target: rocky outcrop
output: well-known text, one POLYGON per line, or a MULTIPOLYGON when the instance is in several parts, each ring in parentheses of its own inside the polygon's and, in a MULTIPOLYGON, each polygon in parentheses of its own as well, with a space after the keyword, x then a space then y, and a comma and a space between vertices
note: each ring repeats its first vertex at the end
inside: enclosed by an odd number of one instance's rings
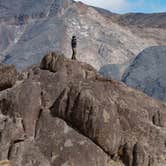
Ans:
POLYGON ((15 84, 17 77, 17 72, 15 66, 11 65, 12 66, 8 66, 6 65, 0 64, 0 91, 1 91, 5 89, 10 88, 15 84))
POLYGON ((132 63, 125 72, 122 79, 127 85, 140 90, 149 95, 157 99, 164 101, 166 101, 166 83, 165 85, 166 80, 165 73, 166 71, 164 65, 165 67, 166 53, 166 47, 164 46, 159 46, 157 47, 151 47, 146 49, 137 56, 132 63))
POLYGON ((159 166, 165 164, 166 149, 165 145, 166 135, 166 105, 154 100, 140 92, 130 88, 123 84, 116 81, 105 79, 91 66, 80 62, 67 59, 62 55, 54 53, 49 53, 42 61, 40 65, 41 69, 37 66, 27 69, 28 73, 26 77, 9 90, 5 90, 0 93, 0 111, 1 109, 0 120, 1 126, 0 131, 1 135, 0 140, 0 160, 9 159, 13 165, 21 166, 24 165, 63 166, 65 165, 96 166, 159 166), (49 60, 51 56, 53 60, 48 66, 49 60))
MULTIPOLYGON (((83 136, 76 131, 70 127, 62 120, 58 118, 54 118, 50 115, 50 111, 43 108, 43 110, 37 109, 39 110, 34 109, 35 102, 32 107, 32 103, 26 104, 27 103, 22 104, 15 102, 11 109, 15 114, 10 116, 2 114, 0 118, 1 124, 0 159, 9 159, 13 166, 31 165, 29 166, 39 165, 43 166, 78 165, 85 166, 98 165, 102 165, 107 166, 112 162, 109 156, 105 153, 89 139, 83 136), (29 107, 27 111, 20 114, 14 110, 18 105, 22 105, 25 109, 29 107), (33 113, 39 113, 37 117, 33 113)), ((117 164, 117 166, 121 166, 123 164, 117 164)), ((20 91, 24 93, 24 90, 20 90, 20 91)), ((16 95, 15 98, 19 94, 14 94, 16 95)), ((23 100, 26 101, 25 97, 23 100)), ((36 101, 34 98, 34 102, 36 101)))

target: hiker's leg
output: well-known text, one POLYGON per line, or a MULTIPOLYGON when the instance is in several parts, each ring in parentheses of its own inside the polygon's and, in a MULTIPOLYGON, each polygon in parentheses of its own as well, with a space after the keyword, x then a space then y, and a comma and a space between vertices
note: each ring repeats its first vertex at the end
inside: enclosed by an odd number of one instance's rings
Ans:
POLYGON ((71 59, 73 60, 74 52, 73 47, 72 49, 72 55, 71 59))
POLYGON ((74 60, 76 60, 76 48, 73 48, 72 51, 73 51, 72 58, 74 60))
POLYGON ((76 60, 76 48, 74 48, 74 60, 76 60))

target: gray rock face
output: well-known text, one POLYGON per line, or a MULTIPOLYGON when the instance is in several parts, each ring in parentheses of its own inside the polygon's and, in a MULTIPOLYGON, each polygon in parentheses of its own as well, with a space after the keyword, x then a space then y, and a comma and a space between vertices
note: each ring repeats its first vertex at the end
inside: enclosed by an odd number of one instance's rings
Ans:
MULTIPOLYGON (((2 40, 0 46, 1 53, 0 60, 8 64, 15 64, 18 69, 22 69, 32 64, 38 63, 42 58, 45 53, 56 50, 63 51, 64 54, 70 57, 72 53, 70 43, 71 37, 74 33, 78 38, 78 53, 77 58, 81 61, 89 63, 98 70, 104 66, 108 65, 112 65, 111 69, 113 77, 117 78, 115 70, 120 66, 127 63, 137 55, 143 49, 153 45, 166 44, 166 30, 161 27, 145 26, 141 28, 138 27, 139 23, 136 23, 130 26, 130 22, 125 21, 125 27, 120 15, 107 12, 86 5, 80 2, 76 2, 69 0, 38 0, 34 1, 24 0, 16 0, 13 2, 0 0, 0 36, 2 40)), ((159 26, 161 22, 156 22, 156 14, 149 17, 159 26)), ((123 74, 124 68, 118 76, 119 77, 123 74)), ((140 17, 139 14, 138 16, 134 16, 135 20, 140 17)), ((141 15, 141 17, 146 18, 148 15, 141 15)), ((124 17, 130 19, 131 15, 124 17)), ((148 21, 143 18, 143 23, 148 21)), ((162 22, 165 17, 159 16, 158 17, 163 17, 162 22)))
POLYGON ((122 81, 123 81, 128 85, 134 88, 141 90, 150 96, 163 101, 166 101, 166 78, 165 74, 166 70, 165 68, 166 56, 166 47, 164 46, 160 46, 156 47, 151 47, 147 49, 146 49, 138 55, 126 71, 123 77, 122 81))
POLYGON ((7 1, 0 0, 0 10, 1 20, 6 21, 7 21, 11 20, 12 16, 18 23, 24 23, 25 20, 29 18, 38 18, 43 17, 49 15, 53 16, 54 15, 53 12, 53 10, 56 15, 56 12, 60 9, 67 7, 68 4, 72 2, 72 0, 35 0, 37 1, 29 0, 17 0, 12 2, 9 0, 5 0, 7 1))
POLYGON ((9 89, 0 92, 0 160, 9 160, 13 166, 20 166, 24 165, 33 166, 64 166, 68 165, 77 166, 115 166, 158 166, 165 165, 166 149, 165 145, 166 135, 166 105, 154 100, 140 92, 130 88, 124 84, 116 81, 106 79, 96 72, 94 68, 87 64, 67 59, 64 56, 54 53, 47 55, 42 61, 40 65, 42 70, 37 66, 30 68, 22 73, 24 79, 17 80, 15 86, 9 89), (47 65, 49 61, 48 55, 53 58, 51 65, 47 65))

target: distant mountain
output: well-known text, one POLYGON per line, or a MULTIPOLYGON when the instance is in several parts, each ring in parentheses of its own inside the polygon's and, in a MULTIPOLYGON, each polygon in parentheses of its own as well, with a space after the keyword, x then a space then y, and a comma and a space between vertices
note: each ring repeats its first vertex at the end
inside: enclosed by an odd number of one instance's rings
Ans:
POLYGON ((131 26, 135 25, 141 27, 148 28, 146 27, 153 28, 166 28, 166 13, 157 13, 151 14, 135 13, 136 14, 132 13, 128 13, 130 14, 126 14, 119 16, 116 18, 117 22, 118 22, 122 25, 131 25, 131 26))
MULTIPOLYGON (((71 51, 70 44, 71 36, 75 33, 78 38, 78 59, 94 66, 98 70, 108 65, 116 66, 126 66, 123 64, 128 64, 139 52, 148 47, 156 45, 166 44, 166 30, 163 24, 166 19, 163 15, 166 14, 154 14, 150 15, 142 14, 138 14, 118 15, 105 10, 88 6, 80 2, 77 2, 70 0, 16 0, 11 2, 10 0, 0 0, 0 39, 1 37, 0 46, 0 61, 9 64, 15 64, 17 68, 22 69, 32 64, 39 62, 45 53, 54 50, 62 51, 67 57, 71 57, 71 51)), ((116 68, 113 67, 111 73, 115 73, 116 68)), ((121 71, 120 75, 122 75, 126 67, 121 71)), ((111 76, 120 79, 119 76, 111 76)))
POLYGON ((166 101, 166 66, 166 46, 158 46, 154 47, 151 47, 146 49, 138 55, 132 63, 128 68, 123 76, 122 81, 123 81, 128 85, 134 88, 141 90, 150 96, 155 97, 153 98, 159 99, 163 101, 166 101))

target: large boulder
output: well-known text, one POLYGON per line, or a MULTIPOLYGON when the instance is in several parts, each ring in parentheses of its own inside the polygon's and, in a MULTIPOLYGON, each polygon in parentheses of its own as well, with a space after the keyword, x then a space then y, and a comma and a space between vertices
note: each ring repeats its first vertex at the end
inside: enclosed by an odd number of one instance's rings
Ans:
MULTIPOLYGON (((9 159, 13 166, 21 166, 25 165, 34 166, 54 166, 69 165, 78 166, 76 165, 85 166, 98 165, 109 166, 110 163, 114 163, 117 166, 123 166, 122 162, 113 162, 107 154, 99 147, 86 137, 80 134, 75 130, 70 127, 61 119, 52 117, 49 110, 43 109, 37 118, 34 113, 38 114, 38 110, 33 107, 30 108, 27 103, 18 103, 14 100, 9 102, 14 102, 12 107, 6 111, 14 111, 14 114, 8 114, 9 112, 4 113, 0 115, 0 119, 1 127, 0 131, 1 135, 0 146, 0 159, 2 160, 9 159), (16 112, 16 108, 20 105, 24 106, 26 112, 21 112, 23 113, 16 112), (29 132, 28 128, 32 130, 32 132, 29 132), (32 138, 33 131, 35 132, 32 138), (29 126, 29 128, 26 127, 29 126)), ((3 98, 5 98, 6 94, 3 94, 3 98)), ((16 94, 15 98, 20 97, 16 94)), ((29 103, 31 107, 33 103, 29 103)), ((10 98, 8 96, 6 100, 10 98)), ((0 103, 3 103, 5 100, 4 100, 0 103)), ((27 102, 29 101, 27 98, 27 102)), ((35 106, 35 102, 33 105, 35 106)), ((23 100, 26 101, 26 99, 23 100)))
POLYGON ((89 138, 84 136, 76 131, 70 127, 62 120, 58 118, 55 118, 51 116, 49 111, 47 112, 42 112, 41 116, 39 120, 36 135, 36 143, 40 150, 48 159, 52 165, 56 165, 59 166, 67 164, 65 165, 69 165, 78 166, 76 165, 85 166, 90 166, 94 165, 95 166, 100 165, 105 166, 109 166, 109 163, 111 163, 110 157, 99 147, 94 144, 89 138))
MULTIPOLYGON (((165 139, 164 128, 165 124, 164 120, 166 117, 165 106, 149 98, 142 93, 129 88, 126 86, 120 83, 102 78, 95 70, 91 70, 93 74, 93 77, 83 77, 85 76, 80 74, 78 75, 79 71, 89 71, 85 64, 74 61, 68 60, 63 57, 61 59, 62 62, 60 66, 56 71, 56 77, 52 78, 54 80, 49 80, 50 83, 55 81, 56 82, 60 80, 61 84, 50 89, 50 85, 44 88, 49 94, 49 98, 52 103, 54 98, 56 99, 51 107, 50 107, 52 115, 63 119, 73 126, 75 128, 91 139, 102 148, 106 152, 111 156, 117 157, 121 148, 122 150, 128 152, 119 157, 124 161, 127 166, 137 162, 138 158, 140 158, 139 165, 148 165, 148 163, 154 164, 161 162, 156 157, 161 149, 163 149, 163 153, 161 156, 161 160, 165 153, 164 147, 161 142, 165 139), (159 142, 152 138, 154 133, 158 132, 155 126, 159 126, 162 131, 158 136, 159 142), (56 97, 50 93, 53 88, 56 93, 56 97), (129 155, 129 161, 125 162, 126 155, 129 155), (143 140, 146 140, 150 144, 142 144, 143 140), (138 150, 140 146, 143 151, 138 150), (152 148, 151 143, 155 145, 152 148), (146 131, 149 127, 149 132, 146 131), (128 148, 126 149, 126 143, 128 148)), ((44 76, 44 74, 42 78, 44 85, 46 85, 44 76)))
POLYGON ((166 101, 166 74, 165 76, 166 70, 165 66, 166 64, 166 46, 154 46, 156 47, 151 47, 146 49, 139 54, 125 72, 122 78, 122 81, 126 83, 127 85, 140 90, 147 94, 148 95, 160 100, 165 101, 166 101))

